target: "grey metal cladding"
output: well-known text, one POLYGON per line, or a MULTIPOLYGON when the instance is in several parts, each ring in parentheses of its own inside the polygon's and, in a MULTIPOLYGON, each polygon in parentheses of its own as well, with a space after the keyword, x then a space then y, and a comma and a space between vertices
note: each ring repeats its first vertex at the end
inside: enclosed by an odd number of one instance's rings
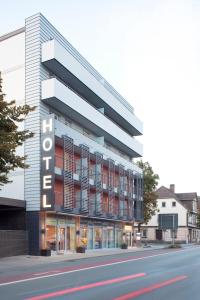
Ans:
POLYGON ((37 180, 40 176, 40 152, 33 147, 36 145, 40 148, 40 129, 39 125, 40 115, 40 97, 41 89, 40 84, 40 66, 40 48, 41 46, 39 30, 40 26, 40 19, 39 14, 37 18, 28 18, 25 22, 26 31, 25 32, 25 100, 26 104, 37 107, 34 113, 35 119, 39 122, 33 122, 32 116, 28 116, 25 122, 25 129, 28 129, 37 134, 33 137, 25 142, 25 153, 27 156, 27 162, 30 166, 29 169, 25 170, 25 199, 27 204, 26 206, 28 211, 35 211, 40 210, 40 181, 37 180), (37 30, 35 32, 34 27, 37 26, 37 30), (33 84, 37 81, 37 85, 33 84), (32 44, 31 41, 35 41, 32 44), (37 178, 35 181, 34 178, 37 178))

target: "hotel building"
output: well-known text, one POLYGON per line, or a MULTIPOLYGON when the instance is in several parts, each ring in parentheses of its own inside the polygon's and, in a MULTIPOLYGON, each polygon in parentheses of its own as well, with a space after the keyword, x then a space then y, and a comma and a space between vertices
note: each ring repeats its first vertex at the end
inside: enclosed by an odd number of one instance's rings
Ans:
POLYGON ((34 137, 26 141, 24 146, 19 149, 19 153, 27 156, 28 169, 14 171, 11 175, 12 183, 4 186, 0 192, 0 217, 4 216, 4 221, 0 221, 0 230, 25 229, 28 234, 28 253, 39 256, 41 249, 51 249, 52 253, 69 251, 73 251, 78 246, 82 245, 89 249, 113 247, 119 247, 123 241, 131 247, 133 240, 133 226, 143 219, 142 172, 133 162, 134 158, 142 157, 142 145, 134 138, 142 134, 142 123, 136 116, 132 107, 40 13, 26 19, 24 27, 0 37, 0 69, 3 82, 3 91, 6 95, 6 99, 16 99, 17 104, 27 104, 36 107, 35 111, 30 113, 21 127, 34 132, 34 137), (16 218, 18 227, 12 228, 16 218))

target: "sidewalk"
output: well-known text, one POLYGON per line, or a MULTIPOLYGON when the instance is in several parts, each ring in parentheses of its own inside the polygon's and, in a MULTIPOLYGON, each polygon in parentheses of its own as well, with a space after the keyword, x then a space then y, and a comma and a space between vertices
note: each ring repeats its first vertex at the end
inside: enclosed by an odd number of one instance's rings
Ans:
POLYGON ((43 256, 29 256, 25 255, 17 256, 10 257, 0 258, 0 269, 6 267, 6 266, 10 267, 25 266, 37 265, 56 262, 67 261, 77 260, 85 258, 89 258, 96 257, 113 255, 130 253, 143 251, 156 250, 162 249, 166 246, 164 245, 151 245, 151 246, 147 248, 139 247, 133 247, 126 249, 113 248, 107 249, 103 249, 87 250, 86 253, 79 253, 71 252, 64 254, 60 254, 47 257, 43 256))

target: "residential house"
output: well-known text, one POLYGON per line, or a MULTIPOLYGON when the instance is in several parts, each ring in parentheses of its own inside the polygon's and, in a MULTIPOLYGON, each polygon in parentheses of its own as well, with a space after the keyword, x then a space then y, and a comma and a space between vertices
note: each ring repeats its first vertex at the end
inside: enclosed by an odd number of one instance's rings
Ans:
POLYGON ((158 211, 151 219, 148 224, 142 226, 142 236, 149 241, 164 241, 168 242, 172 241, 173 236, 177 242, 183 243, 187 243, 199 241, 200 237, 200 229, 197 225, 197 213, 198 197, 196 192, 188 193, 175 193, 175 185, 171 184, 169 189, 162 185, 157 191, 158 199, 158 211))

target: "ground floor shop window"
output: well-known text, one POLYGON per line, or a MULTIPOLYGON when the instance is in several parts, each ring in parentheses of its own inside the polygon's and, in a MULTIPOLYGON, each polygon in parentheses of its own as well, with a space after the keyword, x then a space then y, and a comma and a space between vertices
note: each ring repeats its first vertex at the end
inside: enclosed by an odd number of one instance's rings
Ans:
POLYGON ((94 248, 97 249, 102 248, 102 228, 94 228, 94 248))
POLYGON ((49 250, 54 250, 55 252, 56 248, 56 226, 48 225, 46 227, 46 248, 51 249, 49 250))
POLYGON ((107 248, 109 246, 107 245, 108 235, 107 228, 103 228, 103 235, 102 246, 103 248, 107 248))
POLYGON ((114 246, 114 229, 113 228, 109 228, 107 229, 108 233, 108 248, 113 248, 114 246))
POLYGON ((86 226, 81 226, 80 231, 80 240, 81 246, 85 247, 86 248, 87 248, 88 242, 88 230, 86 226))
POLYGON ((66 229, 66 246, 67 250, 75 250, 75 226, 67 226, 66 229))
POLYGON ((93 249, 93 227, 91 226, 89 226, 88 231, 88 249, 93 249))
POLYGON ((46 219, 46 229, 45 242, 46 248, 51 249, 49 250, 63 252, 70 250, 75 250, 76 239, 75 228, 75 219, 67 217, 65 217, 57 215, 48 215, 46 219))
POLYGON ((115 247, 118 248, 121 246, 122 242, 122 231, 117 229, 115 232, 115 247))

